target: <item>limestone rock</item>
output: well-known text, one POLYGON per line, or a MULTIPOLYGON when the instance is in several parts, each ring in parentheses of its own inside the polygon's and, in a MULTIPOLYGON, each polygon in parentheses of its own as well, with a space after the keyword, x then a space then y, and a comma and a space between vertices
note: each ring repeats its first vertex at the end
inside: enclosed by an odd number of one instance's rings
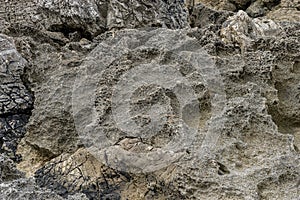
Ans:
POLYGON ((0 35, 0 41, 1 49, 0 54, 1 58, 0 63, 0 74, 1 78, 0 83, 0 108, 1 106, 0 114, 12 114, 17 112, 21 110, 25 111, 31 108, 32 104, 32 98, 28 91, 22 82, 21 77, 23 74, 24 69, 27 64, 26 60, 17 52, 16 48, 12 39, 4 35, 0 35))
POLYGON ((194 6, 197 6, 197 4, 202 4, 210 8, 216 9, 218 10, 235 11, 237 10, 237 7, 232 1, 228 0, 193 0, 194 4, 194 6))
POLYGON ((180 2, 180 0, 165 0, 151 1, 139 0, 135 1, 121 0, 111 0, 109 6, 109 10, 107 18, 107 25, 109 29, 132 28, 136 28, 148 26, 159 27, 177 28, 181 28, 188 27, 187 11, 184 7, 180 2))
POLYGON ((112 169, 108 168, 91 155, 87 150, 80 149, 72 155, 64 154, 54 159, 47 163, 40 169, 36 172, 35 176, 38 185, 49 188, 57 192, 59 195, 64 196, 77 192, 82 192, 86 194, 89 199, 103 199, 107 198, 120 199, 118 192, 119 191, 124 189, 126 183, 130 181, 131 177, 125 172, 119 172, 112 169))
MULTIPOLYGON (((59 200, 63 198, 48 189, 42 188, 38 186, 33 178, 25 178, 23 173, 17 170, 14 162, 5 155, 1 154, 0 157, 0 198, 9 200, 20 199, 48 199, 59 200)), ((75 194, 73 195, 69 195, 66 199, 72 200, 76 200, 87 199, 84 194, 75 194)))
MULTIPOLYGON (((23 155, 23 163, 19 166, 28 172, 32 164, 39 167, 40 163, 48 160, 64 152, 72 152, 76 151, 80 142, 78 139, 71 113, 71 100, 72 88, 76 75, 76 71, 82 60, 84 53, 73 51, 67 48, 65 52, 58 52, 55 47, 48 44, 40 45, 38 60, 37 58, 33 63, 33 67, 28 70, 28 78, 33 82, 32 89, 35 94, 35 108, 33 109, 31 118, 27 126, 27 133, 17 152, 23 155)), ((31 167, 32 174, 37 168, 31 167)))
POLYGON ((31 199, 39 199, 60 200, 65 199, 72 200, 87 200, 86 196, 83 194, 77 194, 71 195, 67 198, 63 198, 55 193, 47 189, 41 188, 36 185, 34 179, 27 179, 23 178, 21 179, 15 180, 11 182, 1 183, 0 184, 0 198, 9 200, 20 199, 24 200, 31 199))
POLYGON ((48 40, 66 39, 67 38, 73 40, 75 35, 79 38, 86 38, 90 40, 96 36, 104 32, 109 29, 132 28, 137 28, 147 26, 178 28, 183 28, 188 26, 187 13, 182 3, 178 0, 170 0, 164 1, 162 0, 150 2, 144 0, 132 1, 123 0, 97 1, 91 0, 87 1, 77 0, 68 1, 62 0, 57 1, 51 0, 9 1, 1 0, 0 20, 1 32, 8 33, 30 35, 33 30, 35 34, 48 40), (62 33, 65 37, 53 38, 52 34, 62 33))
POLYGON ((202 28, 206 26, 213 25, 219 25, 223 24, 232 13, 224 11, 217 11, 205 6, 202 4, 197 4, 197 5, 193 7, 190 17, 190 22, 192 26, 193 27, 197 27, 202 28))
MULTIPOLYGON (((108 181, 109 187, 99 184, 98 190, 102 191, 111 198, 119 198, 123 195, 129 198, 161 198, 165 197, 190 199, 197 198, 209 199, 224 198, 267 198, 271 194, 278 197, 297 198, 297 186, 299 163, 299 157, 297 152, 298 140, 297 125, 289 132, 282 132, 273 121, 276 117, 274 109, 279 109, 275 104, 296 106, 291 102, 297 102, 293 98, 288 102, 277 94, 279 77, 284 77, 280 69, 288 64, 280 64, 282 57, 276 58, 279 54, 278 49, 291 57, 286 61, 295 72, 297 72, 297 60, 292 61, 299 55, 297 51, 299 42, 296 36, 297 30, 289 31, 288 39, 283 35, 274 35, 274 37, 267 37, 259 28, 256 34, 248 34, 252 41, 242 54, 237 51, 229 51, 225 54, 218 46, 214 52, 218 54, 216 65, 225 77, 225 85, 228 97, 223 117, 227 119, 220 136, 217 147, 210 156, 208 160, 202 160, 197 153, 197 147, 201 146, 201 135, 199 138, 179 162, 171 165, 165 169, 152 173, 154 181, 148 183, 152 186, 146 187, 144 182, 145 176, 136 174, 120 175, 121 171, 115 170, 112 175, 109 168, 94 158, 86 150, 81 149, 72 154, 64 154, 45 163, 36 173, 37 182, 42 186, 51 188, 63 195, 79 191, 85 193, 91 199, 100 195, 92 188, 92 184, 102 183, 101 174, 105 169, 107 177, 116 177, 118 180, 110 180, 118 186, 118 190, 108 181), (81 175, 70 169, 74 164, 74 169, 79 168, 84 176, 92 178, 82 182, 77 182, 72 180, 80 180, 81 175), (95 174, 89 170, 89 162, 96 162, 95 166, 100 167, 95 174), (285 187, 289 192, 283 194, 275 192, 277 187, 285 187), (284 48, 283 43, 290 47, 288 53, 284 48), (139 183, 141 190, 137 191, 135 183, 139 183), (128 195, 128 190, 123 188, 131 188, 132 192, 128 195), (275 38, 282 37, 278 42, 274 42, 275 38), (87 162, 82 161, 88 156, 87 162), (48 182, 52 183, 53 187, 48 185, 48 182), (273 68, 276 64, 279 68, 273 68), (117 177, 123 177, 120 181, 117 177), (104 188, 110 188, 106 192, 104 188)), ((96 48, 88 59, 100 60, 103 54, 99 53, 105 50, 102 46, 109 41, 107 47, 113 47, 116 51, 113 55, 121 54, 123 49, 114 47, 123 37, 136 34, 146 42, 147 34, 157 37, 161 34, 170 32, 166 30, 152 30, 156 34, 146 31, 123 30, 112 37, 107 38, 96 48)), ((152 56, 156 55, 154 50, 143 52, 120 58, 107 68, 105 79, 99 79, 103 84, 116 82, 114 69, 125 70, 134 64, 133 60, 146 61, 153 58, 148 56, 150 52, 152 56)), ((101 98, 97 99, 98 112, 100 112, 100 118, 112 140, 122 133, 108 125, 113 125, 108 115, 110 109, 107 101, 109 93, 106 87, 99 87, 98 94, 101 98)), ((114 144, 133 152, 146 151, 138 147, 139 139, 124 139, 120 141, 116 139, 114 144)), ((156 101, 163 103, 165 100, 160 90, 144 88, 144 95, 149 95, 153 99, 151 95, 160 94, 156 101)), ((290 111, 285 108, 287 113, 295 113, 286 117, 297 123, 298 118, 291 118, 298 115, 297 109, 290 111)), ((288 31, 286 24, 281 24, 280 30, 288 31)), ((135 37, 134 44, 131 48, 138 48, 138 41, 135 37)), ((154 140, 151 144, 159 144, 165 140, 154 140)), ((202 38, 196 35, 202 32, 193 31, 195 38, 202 38)), ((254 25, 250 19, 243 24, 254 25)), ((297 78, 291 85, 296 86, 297 78)), ((203 100, 210 97, 204 94, 203 100)), ((115 51, 106 51, 107 55, 115 51)), ((209 37, 202 36, 204 41, 209 37)), ((209 109, 202 111, 210 113, 209 109)), ((230 48, 230 46, 223 46, 223 48, 230 48)), ((162 60, 168 61, 168 57, 162 60)), ((142 96, 134 98, 146 98, 142 96)), ((162 37, 166 39, 173 37, 162 37)), ((171 45, 169 41, 166 45, 171 45)))
POLYGON ((31 94, 23 83, 22 78, 24 73, 24 69, 27 65, 26 61, 17 51, 13 39, 8 37, 4 35, 0 35, 0 104, 0 145, 1 151, 10 156, 13 160, 18 160, 18 156, 16 154, 16 149, 19 142, 24 135, 25 131, 24 126, 28 121, 29 115, 33 105, 33 99, 31 94))
POLYGON ((254 38, 263 37, 274 37, 285 34, 280 25, 275 22, 271 20, 263 19, 252 19, 248 16, 246 12, 240 11, 234 16, 230 17, 223 23, 223 27, 220 34, 224 42, 229 43, 235 43, 244 48, 247 46, 249 47, 251 42, 254 38))
POLYGON ((38 19, 39 18, 41 19, 40 23, 48 30, 56 32, 61 32, 68 36, 74 32, 78 32, 82 37, 89 38, 100 33, 104 32, 106 25, 106 17, 107 1, 96 1, 92 0, 86 1, 78 0, 66 1, 62 0, 58 1, 50 0, 39 0, 37 4, 38 9, 43 11, 39 13, 38 19))
POLYGON ((106 17, 105 13, 100 13, 106 5, 102 2, 98 2, 98 5, 94 0, 83 3, 81 0, 67 1, 56 1, 40 0, 36 1, 32 0, 30 1, 2 1, 1 13, 0 18, 5 28, 3 31, 10 32, 21 30, 23 34, 30 35, 30 31, 34 31, 38 34, 44 29, 55 32, 61 32, 67 36, 71 33, 78 31, 82 36, 88 38, 95 34, 105 31, 106 21, 106 17))
POLYGON ((272 11, 268 13, 267 17, 270 17, 268 18, 273 19, 279 21, 286 21, 295 22, 299 22, 300 18, 299 19, 300 14, 299 7, 300 9, 300 4, 299 0, 282 0, 280 6, 279 5, 278 9, 273 9, 272 11))
POLYGON ((299 199, 300 175, 300 104, 299 100, 300 62, 300 26, 298 22, 299 0, 259 0, 255 1, 229 0, 209 0, 181 1, 177 0, 137 1, 113 0, 107 1, 53 0, 11 1, 0 0, 0 33, 0 38, 0 199, 183 199, 299 199))
POLYGON ((235 3, 233 4, 237 5, 237 6, 240 10, 242 8, 246 8, 244 7, 248 5, 247 4, 251 3, 251 0, 230 0, 230 2, 235 3))
POLYGON ((23 173, 17 170, 14 161, 12 160, 4 154, 1 154, 0 157, 0 175, 1 175, 0 179, 0 183, 6 182, 8 181, 12 181, 19 178, 23 178, 23 173))
POLYGON ((265 10, 264 5, 262 1, 256 1, 252 3, 246 10, 247 14, 252 17, 260 17, 265 15, 266 11, 266 8, 265 10))

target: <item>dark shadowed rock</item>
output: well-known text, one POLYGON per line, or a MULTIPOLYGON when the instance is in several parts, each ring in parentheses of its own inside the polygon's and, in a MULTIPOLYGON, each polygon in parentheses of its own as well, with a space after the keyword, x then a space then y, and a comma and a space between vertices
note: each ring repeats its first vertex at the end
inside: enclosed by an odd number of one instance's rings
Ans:
POLYGON ((24 84, 23 85, 22 77, 24 73, 24 69, 28 64, 24 58, 18 53, 14 43, 13 39, 9 37, 4 35, 0 35, 0 148, 1 148, 0 152, 4 153, 14 160, 18 160, 19 159, 16 153, 16 149, 19 142, 25 133, 25 125, 28 121, 29 115, 33 105, 33 99, 31 94, 24 84))

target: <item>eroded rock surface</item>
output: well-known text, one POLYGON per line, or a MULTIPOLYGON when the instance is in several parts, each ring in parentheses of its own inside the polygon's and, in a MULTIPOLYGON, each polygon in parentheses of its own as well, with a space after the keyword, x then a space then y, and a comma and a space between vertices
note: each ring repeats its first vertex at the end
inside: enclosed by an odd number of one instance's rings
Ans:
POLYGON ((284 36, 285 34, 280 25, 272 20, 262 19, 253 19, 248 16, 246 12, 240 11, 235 15, 230 17, 225 21, 221 30, 220 35, 225 43, 238 43, 238 46, 242 46, 242 49, 247 48, 246 46, 250 47, 253 40, 259 37, 273 37, 284 36))
POLYGON ((13 39, 8 37, 4 35, 0 35, 0 49, 1 47, 0 56, 0 78, 1 76, 0 83, 0 139, 1 153, 4 153, 10 156, 13 160, 18 160, 18 156, 16 154, 16 149, 18 144, 25 133, 24 127, 28 120, 33 104, 33 99, 31 94, 24 84, 23 85, 22 76, 24 72, 24 69, 28 64, 24 58, 17 52, 13 39))
POLYGON ((33 0, 29 1, 1 1, 0 16, 0 110, 0 199, 219 199, 298 199, 300 195, 300 88, 300 49, 299 0, 221 0, 181 1, 177 0, 137 1, 113 0, 107 1, 53 0, 33 0), (189 101, 191 93, 195 94, 195 101, 189 101), (182 76, 188 83, 184 82, 174 75, 182 76), (187 127, 196 128, 197 132, 191 132, 187 127), (142 127, 143 133, 136 131, 138 127, 142 127), (117 109, 121 104, 129 107, 117 109), (94 109, 88 109, 89 102, 94 109), (183 130, 185 137, 179 137, 183 130), (159 85, 165 81, 167 86, 159 85), (148 84, 150 79, 155 84, 148 84))
POLYGON ((109 4, 107 20, 107 25, 109 29, 132 28, 137 28, 146 26, 153 27, 183 28, 189 26, 188 24, 187 11, 184 7, 180 0, 165 0, 149 1, 141 0, 137 1, 117 0, 111 0, 109 4))
POLYGON ((278 21, 288 21, 299 22, 299 4, 300 6, 299 0, 194 0, 194 4, 198 3, 202 3, 212 8, 220 10, 234 11, 236 12, 240 10, 246 11, 248 15, 255 18, 260 17, 266 16, 266 18, 278 21))
POLYGON ((68 198, 64 198, 60 196, 52 191, 48 189, 38 187, 33 179, 27 179, 23 178, 21 179, 15 180, 11 182, 7 182, 3 183, 0 184, 0 189, 1 193, 0 197, 4 199, 10 200, 17 199, 39 199, 60 200, 65 199, 72 200, 84 200, 89 199, 83 194, 79 194, 69 195, 68 198))

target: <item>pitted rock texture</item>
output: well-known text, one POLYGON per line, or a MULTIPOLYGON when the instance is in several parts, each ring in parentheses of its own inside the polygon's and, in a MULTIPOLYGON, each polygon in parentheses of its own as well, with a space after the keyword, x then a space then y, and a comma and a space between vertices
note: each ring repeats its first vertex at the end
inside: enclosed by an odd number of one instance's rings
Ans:
POLYGON ((36 58, 32 63, 33 66, 28 70, 28 78, 32 83, 31 87, 35 94, 35 103, 29 123, 27 125, 27 133, 20 144, 18 152, 23 152, 23 161, 19 167, 34 166, 27 168, 38 169, 42 163, 49 159, 57 156, 64 152, 73 152, 77 150, 80 143, 78 139, 71 113, 72 91, 73 83, 75 80, 77 67, 81 63, 86 51, 90 48, 91 42, 84 40, 73 43, 75 48, 79 48, 78 52, 73 50, 73 45, 65 46, 63 51, 49 44, 43 44, 37 47, 37 53, 36 58))
POLYGON ((214 67, 214 62, 201 48, 196 39, 188 36, 186 30, 152 29, 145 30, 129 30, 117 32, 113 37, 102 42, 88 55, 86 62, 82 64, 74 87, 73 98, 73 112, 76 129, 81 133, 81 137, 87 147, 98 149, 97 144, 112 146, 105 151, 105 162, 114 165, 115 160, 121 159, 124 164, 114 166, 121 171, 144 172, 151 171, 157 167, 157 161, 170 163, 173 157, 180 156, 191 143, 196 134, 190 127, 198 129, 202 121, 206 122, 211 114, 210 110, 214 109, 214 115, 218 115, 219 102, 211 97, 222 90, 220 83, 217 79, 219 74, 214 67), (99 119, 96 130, 103 132, 104 138, 97 137, 98 132, 89 131, 85 132, 86 127, 92 127, 96 124, 90 122, 90 116, 94 115, 90 112, 89 101, 99 115, 95 118, 99 119), (133 153, 147 153, 136 156, 136 160, 132 160, 131 156, 119 158, 115 155, 124 155, 120 146, 133 153), (90 91, 94 91, 96 95, 95 100, 89 95, 90 91), (125 163, 137 163, 138 166, 130 166, 125 163), (214 100, 217 105, 210 106, 210 101, 214 100), (208 95, 208 87, 215 89, 208 95), (170 154, 160 153, 162 151, 170 151, 170 154), (97 87, 93 89, 91 79, 97 87), (193 102, 198 102, 198 105, 193 102))
POLYGON ((119 0, 111 0, 109 6, 107 22, 108 29, 133 28, 137 28, 146 26, 176 28, 181 28, 188 27, 187 11, 184 7, 180 0, 167 0, 147 1, 141 0, 137 1, 119 0))
POLYGON ((0 24, 2 28, 1 32, 8 34, 20 34, 29 35, 33 33, 40 37, 39 40, 60 40, 65 44, 68 40, 76 41, 82 38, 90 39, 108 30, 124 28, 137 28, 147 26, 175 28, 181 28, 188 27, 187 11, 183 3, 179 0, 168 0, 148 1, 142 0, 134 1, 120 0, 100 1, 88 0, 90 1, 74 0, 69 1, 61 0, 57 1, 53 0, 8 1, 2 0, 0 14, 0 24), (57 36, 58 33, 63 34, 57 36))
POLYGON ((246 46, 250 47, 253 39, 260 37, 269 37, 284 36, 285 34, 280 25, 272 20, 262 19, 253 19, 248 16, 246 12, 240 10, 236 15, 229 17, 224 23, 220 33, 222 40, 226 43, 231 43, 235 44, 238 43, 238 46, 242 46, 243 51, 246 46))
POLYGON ((2 31, 6 33, 23 34, 31 34, 33 30, 36 35, 46 35, 40 30, 48 30, 52 32, 61 32, 67 36, 71 33, 75 33, 80 34, 85 37, 90 37, 95 34, 105 30, 106 21, 105 19, 98 10, 98 4, 100 10, 104 3, 100 2, 97 4, 93 1, 83 2, 79 0, 69 1, 62 1, 32 0, 30 1, 2 1, 0 20, 3 25, 2 31))
POLYGON ((193 0, 195 6, 198 3, 203 3, 203 4, 212 8, 220 10, 235 11, 243 10, 247 12, 247 14, 254 18, 266 16, 266 18, 278 21, 288 21, 299 22, 299 7, 300 5, 299 0, 193 0))
MULTIPOLYGON (((280 199, 300 199, 300 187, 300 47, 299 0, 221 0, 205 0, 181 1, 177 0, 135 1, 118 0, 102 1, 60 0, 2 1, 0 8, 0 95, 0 199, 163 199, 255 199, 259 200, 280 199), (200 130, 191 144, 181 152, 180 157, 163 168, 146 173, 134 173, 119 161, 120 167, 112 164, 114 154, 104 162, 92 153, 78 131, 86 127, 76 127, 72 105, 74 89, 77 84, 79 72, 83 69, 88 70, 87 61, 92 61, 96 67, 99 61, 108 61, 97 88, 95 106, 99 115, 99 123, 115 148, 124 150, 130 154, 150 152, 162 147, 175 136, 178 101, 171 92, 157 85, 146 85, 135 90, 132 96, 130 113, 138 124, 145 125, 150 121, 145 114, 149 106, 165 106, 175 112, 160 133, 154 137, 146 139, 128 135, 118 128, 111 117, 112 105, 110 100, 115 84, 131 69, 151 61, 177 66, 180 73, 187 76, 191 73, 189 63, 179 62, 182 58, 177 54, 169 54, 162 47, 172 49, 181 44, 182 52, 206 51, 214 62, 214 68, 220 75, 226 97, 222 105, 219 120, 210 121, 215 111, 211 103, 214 92, 205 82, 201 76, 191 76, 200 106, 199 126, 200 130), (199 149, 205 140, 209 123, 213 123, 218 139, 215 145, 205 157, 199 149)), ((188 116, 191 121, 198 116, 188 116)))
POLYGON ((281 0, 281 3, 278 9, 274 9, 270 12, 268 13, 267 17, 280 21, 288 21, 299 22, 300 18, 300 12, 299 7, 300 9, 300 4, 299 0, 281 0))

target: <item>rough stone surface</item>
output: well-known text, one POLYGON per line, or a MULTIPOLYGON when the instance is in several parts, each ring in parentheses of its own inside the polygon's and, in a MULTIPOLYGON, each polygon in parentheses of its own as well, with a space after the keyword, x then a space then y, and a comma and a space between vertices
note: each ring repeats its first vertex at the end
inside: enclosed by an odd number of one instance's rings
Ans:
POLYGON ((62 196, 65 196, 71 193, 80 191, 86 194, 89 199, 104 199, 112 197, 115 199, 121 199, 119 191, 124 190, 125 183, 129 182, 131 178, 130 175, 124 172, 119 172, 115 170, 108 168, 96 159, 84 149, 80 149, 71 155, 65 154, 58 157, 52 160, 36 172, 35 177, 38 185, 52 189, 62 196))
POLYGON ((0 105, 0 148, 1 153, 4 153, 14 160, 18 160, 18 156, 16 154, 16 149, 18 144, 25 133, 24 125, 28 122, 29 115, 33 105, 33 99, 31 94, 23 83, 22 78, 23 73, 25 68, 27 64, 26 60, 17 52, 13 39, 8 37, 4 35, 0 35, 0 105))
POLYGON ((204 28, 205 26, 212 25, 220 25, 224 23, 230 15, 234 14, 233 13, 224 11, 217 11, 205 6, 202 4, 198 4, 194 6, 191 12, 190 19, 191 26, 194 27, 204 28))
POLYGON ((162 0, 152 1, 140 0, 136 1, 120 0, 111 0, 109 6, 109 10, 107 18, 107 25, 109 29, 132 28, 137 28, 146 26, 176 28, 181 28, 188 27, 187 12, 180 0, 162 0))
POLYGON ((83 2, 79 0, 70 1, 32 0, 30 1, 2 1, 0 20, 4 26, 3 31, 9 33, 11 32, 17 34, 21 32, 24 34, 30 34, 32 30, 37 34, 46 34, 40 30, 48 30, 52 32, 60 32, 67 36, 74 32, 78 32, 86 37, 90 37, 95 34, 104 31, 106 23, 105 15, 98 10, 105 6, 103 2, 99 2, 98 5, 93 1, 83 2))
POLYGON ((0 35, 0 44, 1 49, 0 54, 1 58, 0 62, 1 76, 0 89, 1 94, 0 99, 0 106, 1 108, 0 113, 1 115, 17 113, 17 111, 21 110, 25 111, 31 108, 32 104, 32 98, 25 86, 22 82, 21 77, 23 73, 25 65, 27 65, 26 60, 18 53, 12 39, 7 37, 8 36, 0 35))
POLYGON ((15 180, 10 182, 0 183, 0 189, 1 193, 0 196, 2 199, 11 200, 17 199, 24 200, 38 199, 43 200, 41 199, 58 200, 66 199, 71 200, 87 200, 88 198, 83 194, 78 194, 70 195, 66 198, 64 198, 55 193, 48 189, 43 188, 39 188, 35 183, 34 179, 30 179, 22 178, 21 179, 15 180))
POLYGON ((21 178, 25 175, 24 174, 17 170, 14 162, 10 158, 3 154, 1 154, 0 159, 0 175, 1 175, 0 179, 0 183, 8 181, 12 181, 16 179, 21 178))
POLYGON ((8 34, 21 34, 29 35, 33 33, 40 37, 39 40, 50 40, 59 41, 65 44, 68 40, 77 40, 83 37, 89 39, 94 37, 107 30, 125 28, 135 28, 147 26, 175 28, 182 28, 188 26, 187 17, 187 12, 180 0, 162 0, 152 1, 140 0, 136 1, 120 0, 100 1, 88 0, 90 1, 74 0, 69 1, 61 0, 54 0, 6 1, 2 0, 0 11, 0 24, 2 28, 1 32, 8 34))
POLYGON ((235 15, 230 17, 225 21, 221 30, 220 35, 222 39, 225 43, 229 43, 238 44, 243 50, 248 47, 248 49, 251 45, 250 43, 255 39, 259 37, 269 37, 284 36, 286 32, 284 32, 279 24, 271 20, 263 19, 253 19, 248 16, 246 12, 240 11, 235 15))
MULTIPOLYGON (((62 197, 48 189, 44 188, 40 188, 36 183, 36 181, 32 178, 25 178, 24 173, 17 170, 14 161, 2 154, 0 156, 0 199, 10 200, 19 199, 23 200, 34 199, 50 199, 57 200, 64 199, 62 197)), ((84 194, 80 194, 76 193, 77 194, 70 195, 65 199, 75 200, 88 199, 84 194)))
MULTIPOLYGON (((255 199, 259 200, 280 199, 300 199, 300 37, 299 0, 206 0, 184 1, 174 0, 138 1, 116 0, 104 1, 58 0, 0 1, 0 199, 186 199, 255 199), (180 99, 173 94, 178 85, 169 89, 156 84, 146 84, 133 91, 129 101, 130 109, 116 114, 134 120, 137 125, 147 128, 152 121, 147 113, 156 111, 165 123, 157 134, 147 138, 147 134, 129 134, 117 125, 123 121, 116 121, 113 117, 115 103, 113 99, 119 83, 135 85, 134 81, 122 82, 124 77, 147 81, 143 76, 156 76, 158 71, 166 68, 171 66, 190 82, 199 104, 199 116, 187 111, 188 115, 180 116, 180 99), (85 137, 81 131, 92 131, 94 127, 77 126, 91 119, 90 111, 74 107, 74 94, 85 103, 89 103, 84 83, 89 83, 91 78, 97 78, 94 106, 98 116, 97 123, 108 142, 96 137, 85 137), (174 160, 162 154, 149 162, 150 153, 157 152, 178 136, 180 117, 191 126, 197 124, 199 130, 192 141, 181 140, 169 155, 181 155, 174 160), (203 68, 199 75, 194 68, 194 62, 199 60, 191 55, 206 56, 208 64, 213 64, 213 68, 203 68), (150 66, 155 70, 148 74, 129 76, 132 69, 150 66), (93 140, 109 149, 102 154, 93 153, 93 140), (217 137, 207 151, 200 151, 212 132, 217 137), (225 96, 220 107, 215 107, 214 101, 219 93, 225 96), (166 166, 149 170, 156 161, 168 162, 166 166), (148 160, 144 163, 135 162, 135 155, 141 155, 138 160, 148 160), (117 161, 125 151, 129 157, 117 161), (143 166, 138 170, 131 170, 129 166, 143 166), (79 79, 82 72, 90 76, 79 79)), ((116 102, 120 105, 130 89, 121 91, 124 98, 116 102)), ((157 76, 157 81, 168 80, 161 78, 157 76)), ((192 111, 196 107, 184 107, 192 111)))
POLYGON ((275 20, 282 21, 286 21, 299 22, 300 18, 299 19, 300 13, 300 9, 299 11, 300 5, 300 4, 299 0, 282 0, 280 6, 279 5, 278 9, 273 9, 272 11, 268 13, 267 17, 268 17, 275 20))
POLYGON ((256 1, 252 3, 246 10, 247 13, 252 17, 260 17, 265 15, 266 11, 266 10, 262 1, 256 1))

